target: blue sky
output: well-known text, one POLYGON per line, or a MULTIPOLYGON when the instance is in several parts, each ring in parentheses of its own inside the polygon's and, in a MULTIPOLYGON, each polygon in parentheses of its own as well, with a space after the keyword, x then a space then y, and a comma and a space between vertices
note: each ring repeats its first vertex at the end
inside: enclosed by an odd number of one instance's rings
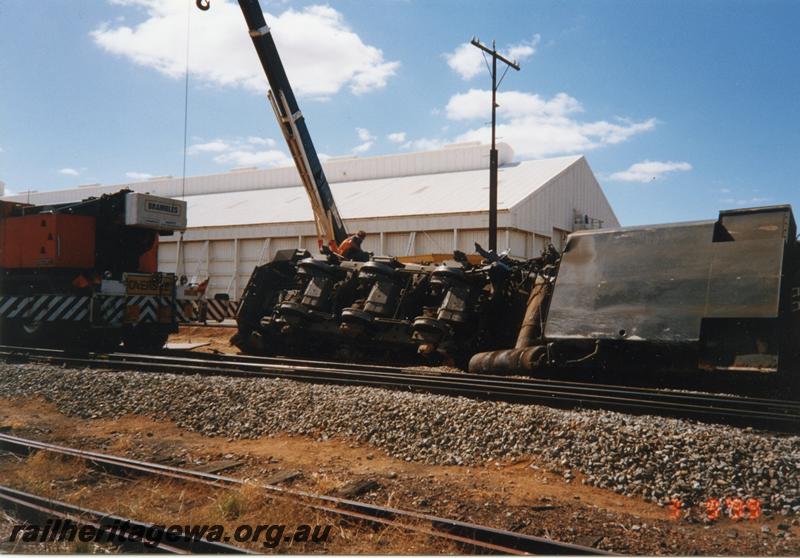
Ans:
MULTIPOLYGON (((511 72, 501 86, 499 136, 514 147, 518 159, 585 153, 623 225, 711 218, 722 208, 789 203, 800 209, 800 36, 796 31, 800 1, 615 2, 344 0, 330 3, 262 1, 319 153, 329 156, 386 154, 487 137, 489 75, 466 44, 474 34, 519 57, 522 72, 511 72)), ((0 4, 0 176, 11 191, 56 189, 90 183, 122 183, 153 175, 182 174, 186 24, 188 0, 5 1, 0 4)), ((222 172, 233 167, 283 165, 287 157, 238 8, 231 1, 213 0, 210 12, 191 10, 188 175, 222 172)))

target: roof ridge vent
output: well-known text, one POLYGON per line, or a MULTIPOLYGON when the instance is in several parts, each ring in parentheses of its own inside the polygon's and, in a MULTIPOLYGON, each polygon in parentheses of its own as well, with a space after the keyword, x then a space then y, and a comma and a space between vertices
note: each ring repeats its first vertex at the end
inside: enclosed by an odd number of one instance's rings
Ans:
POLYGON ((459 149, 469 147, 474 147, 482 145, 481 141, 467 141, 469 142, 464 142, 445 144, 442 148, 443 150, 448 149, 459 149))
POLYGON ((239 167, 232 168, 228 171, 230 172, 247 172, 259 170, 258 167, 254 166, 249 166, 251 167, 239 167))
POLYGON ((356 155, 348 154, 347 155, 335 156, 328 157, 324 162, 342 161, 351 160, 358 160, 360 156, 356 155))

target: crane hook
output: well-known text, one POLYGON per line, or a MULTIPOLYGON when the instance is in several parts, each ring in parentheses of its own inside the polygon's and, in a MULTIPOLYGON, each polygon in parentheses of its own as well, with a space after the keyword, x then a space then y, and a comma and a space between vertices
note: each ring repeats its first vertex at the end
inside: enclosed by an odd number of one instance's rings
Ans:
POLYGON ((196 0, 196 5, 200 10, 205 11, 209 10, 210 6, 210 0, 196 0))

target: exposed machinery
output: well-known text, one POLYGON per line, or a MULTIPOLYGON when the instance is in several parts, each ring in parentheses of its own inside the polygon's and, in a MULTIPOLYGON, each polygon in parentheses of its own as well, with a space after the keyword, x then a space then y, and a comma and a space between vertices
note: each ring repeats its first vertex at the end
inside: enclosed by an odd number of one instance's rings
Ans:
POLYGON ((157 272, 158 236, 186 228, 186 202, 123 190, 117 193, 90 198, 76 203, 37 206, 26 204, 0 201, 0 339, 3 343, 32 346, 54 346, 78 349, 111 349, 122 343, 134 350, 152 350, 162 347, 170 333, 177 331, 176 284, 174 274, 157 272))
MULTIPOLYGON (((543 370, 585 369, 596 370, 709 370, 765 373, 794 370, 800 362, 800 250, 790 206, 723 211, 716 221, 576 232, 569 237, 563 255, 550 247, 539 257, 524 262, 476 248, 481 257, 478 264, 459 253, 437 266, 403 262, 391 257, 372 257, 366 262, 345 261, 335 250, 347 235, 262 12, 257 0, 238 0, 272 91, 268 95, 312 203, 322 256, 314 257, 307 251, 282 251, 274 260, 254 270, 237 312, 238 332, 231 341, 247 352, 340 356, 398 361, 448 362, 483 373, 527 373, 543 370)), ((208 1, 197 0, 198 6, 207 10, 208 1)))
POLYGON ((477 351, 513 345, 516 332, 509 324, 522 322, 528 292, 538 276, 552 269, 555 254, 528 261, 517 261, 490 253, 482 264, 473 265, 459 252, 451 262, 435 265, 403 264, 393 258, 374 257, 368 262, 341 261, 335 254, 324 260, 312 258, 307 251, 283 251, 271 262, 256 269, 245 291, 237 317, 239 329, 233 340, 242 350, 286 354, 336 355, 353 359, 366 358, 408 362, 417 360, 466 366, 468 358, 477 351))

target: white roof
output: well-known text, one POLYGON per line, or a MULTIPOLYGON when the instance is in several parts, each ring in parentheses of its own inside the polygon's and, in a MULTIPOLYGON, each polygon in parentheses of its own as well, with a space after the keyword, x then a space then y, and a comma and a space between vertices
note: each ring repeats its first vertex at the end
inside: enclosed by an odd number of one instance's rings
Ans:
MULTIPOLYGON (((105 185, 91 184, 69 189, 24 193, 4 198, 8 200, 39 204, 73 202, 127 188, 137 192, 173 197, 232 192, 301 186, 298 170, 293 166, 288 167, 237 169, 226 173, 182 178, 168 177, 157 177, 141 182, 105 185)), ((445 146, 441 149, 423 152, 413 152, 361 158, 356 156, 333 158, 322 163, 326 177, 330 183, 347 182, 426 174, 457 172, 489 168, 489 147, 476 142, 445 146)), ((513 151, 506 143, 497 143, 500 165, 513 162, 513 151)))
MULTIPOLYGON (((429 174, 332 183, 331 188, 341 215, 343 219, 480 212, 488 210, 488 195, 489 173, 487 168, 467 171, 429 174)), ((307 195, 301 186, 187 196, 188 227, 205 227, 273 223, 307 222, 313 218, 307 195)), ((499 167, 498 210, 509 209, 546 184, 580 159, 580 155, 507 164, 499 167)))
MULTIPOLYGON (((418 216, 484 212, 488 210, 489 148, 476 142, 454 145, 428 152, 406 153, 363 158, 355 157, 332 159, 322 163, 342 218, 353 219, 404 216, 418 216)), ((313 220, 310 204, 295 167, 263 169, 244 169, 213 175, 182 178, 162 177, 131 184, 99 185, 8 196, 3 199, 38 204, 71 202, 118 191, 123 188, 165 196, 184 197, 188 205, 188 227, 203 227, 280 223, 305 223, 313 220)), ((513 163, 513 150, 502 141, 498 146, 500 167, 499 172, 498 205, 499 210, 510 209, 580 160, 581 155, 513 163)))

